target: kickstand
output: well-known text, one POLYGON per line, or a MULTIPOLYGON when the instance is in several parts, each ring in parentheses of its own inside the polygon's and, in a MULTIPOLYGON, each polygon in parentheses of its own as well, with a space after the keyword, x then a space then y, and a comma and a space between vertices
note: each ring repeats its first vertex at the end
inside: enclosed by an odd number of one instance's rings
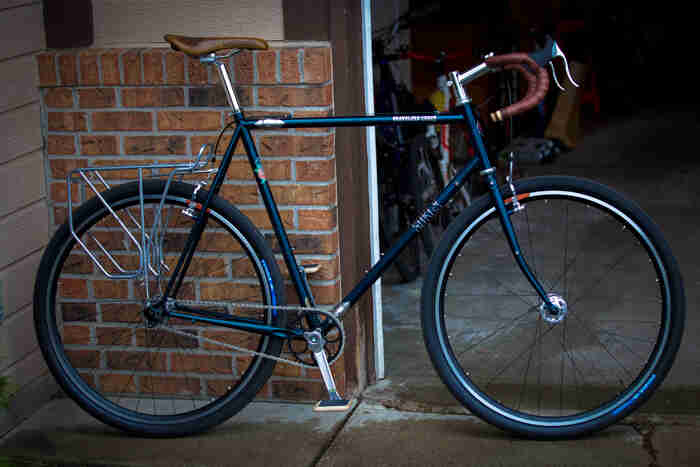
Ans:
POLYGON ((315 331, 304 334, 310 349, 321 373, 322 378, 328 393, 328 399, 319 401, 314 408, 314 411, 343 411, 348 410, 351 404, 350 400, 344 399, 338 394, 332 373, 329 366, 324 346, 325 340, 319 331, 315 331))

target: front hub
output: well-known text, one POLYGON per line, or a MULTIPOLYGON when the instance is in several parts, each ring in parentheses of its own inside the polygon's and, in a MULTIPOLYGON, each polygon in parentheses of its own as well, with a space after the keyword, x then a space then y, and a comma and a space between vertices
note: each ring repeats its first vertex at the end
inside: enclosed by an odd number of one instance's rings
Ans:
POLYGON ((568 312, 568 307, 566 301, 559 295, 554 293, 546 294, 554 308, 551 308, 544 302, 540 304, 539 309, 541 315, 544 320, 551 323, 558 323, 562 321, 568 312))

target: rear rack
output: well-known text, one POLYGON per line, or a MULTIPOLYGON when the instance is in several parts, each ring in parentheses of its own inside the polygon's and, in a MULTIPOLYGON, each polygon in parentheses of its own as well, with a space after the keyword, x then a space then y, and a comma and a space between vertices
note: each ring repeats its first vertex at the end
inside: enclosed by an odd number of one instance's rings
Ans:
MULTIPOLYGON (((166 197, 172 182, 176 176, 181 180, 184 175, 197 174, 211 174, 216 172, 216 168, 205 168, 214 159, 213 144, 204 144, 193 162, 185 163, 172 163, 141 165, 128 165, 80 168, 72 170, 67 176, 68 224, 72 236, 91 260, 106 277, 113 279, 123 279, 142 278, 148 284, 148 277, 159 278, 163 271, 170 271, 164 260, 163 249, 163 240, 168 221, 167 217, 164 223, 162 213, 166 197), (92 252, 76 231, 73 216, 73 200, 70 186, 81 179, 100 201, 126 235, 128 246, 137 249, 139 256, 139 267, 135 270, 131 270, 119 263, 117 259, 97 238, 88 231, 87 235, 98 247, 92 252), (111 187, 105 178, 107 173, 118 170, 136 170, 139 189, 139 213, 132 213, 131 208, 125 208, 127 219, 122 219, 114 210, 101 193, 100 188, 108 191, 111 187), (143 179, 145 170, 152 174, 167 175, 167 180, 157 209, 154 213, 153 225, 148 233, 147 228, 144 207, 143 179), (106 258, 104 263, 98 257, 101 253, 106 258)), ((191 214, 193 199, 186 210, 191 214)), ((206 182, 200 182, 199 187, 206 182)), ((148 296, 148 286, 145 292, 148 296)))

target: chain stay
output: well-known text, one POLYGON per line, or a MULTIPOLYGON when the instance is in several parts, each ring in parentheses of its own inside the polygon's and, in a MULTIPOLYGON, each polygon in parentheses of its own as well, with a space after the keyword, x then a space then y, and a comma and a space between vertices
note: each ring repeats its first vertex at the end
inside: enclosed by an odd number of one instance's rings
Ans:
MULTIPOLYGON (((334 322, 338 328, 341 335, 341 347, 334 358, 329 363, 329 365, 334 363, 344 351, 344 330, 341 321, 337 319, 333 313, 317 308, 309 308, 298 306, 280 306, 249 304, 239 304, 228 302, 223 302, 209 301, 205 302, 192 300, 178 300, 177 303, 184 305, 198 305, 219 306, 226 307, 231 306, 235 308, 272 309, 288 311, 307 312, 315 312, 326 316, 334 322)), ((288 359, 244 348, 202 336, 197 336, 198 339, 238 351, 299 367, 317 369, 317 365, 311 365, 288 359)), ((167 326, 164 326, 169 332, 191 338, 194 336, 190 333, 167 326)))

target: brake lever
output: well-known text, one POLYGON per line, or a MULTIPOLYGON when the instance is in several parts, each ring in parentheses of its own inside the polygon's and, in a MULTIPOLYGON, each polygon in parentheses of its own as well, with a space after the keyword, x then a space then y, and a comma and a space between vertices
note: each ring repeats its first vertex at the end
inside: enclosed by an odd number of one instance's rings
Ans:
POLYGON ((578 83, 574 80, 571 74, 567 58, 556 42, 554 42, 553 47, 553 53, 552 58, 549 62, 553 77, 556 84, 559 89, 563 92, 565 92, 565 88, 561 86, 556 74, 554 66, 552 62, 555 58, 560 57, 563 61, 567 77, 572 84, 576 87, 580 87, 578 83))

